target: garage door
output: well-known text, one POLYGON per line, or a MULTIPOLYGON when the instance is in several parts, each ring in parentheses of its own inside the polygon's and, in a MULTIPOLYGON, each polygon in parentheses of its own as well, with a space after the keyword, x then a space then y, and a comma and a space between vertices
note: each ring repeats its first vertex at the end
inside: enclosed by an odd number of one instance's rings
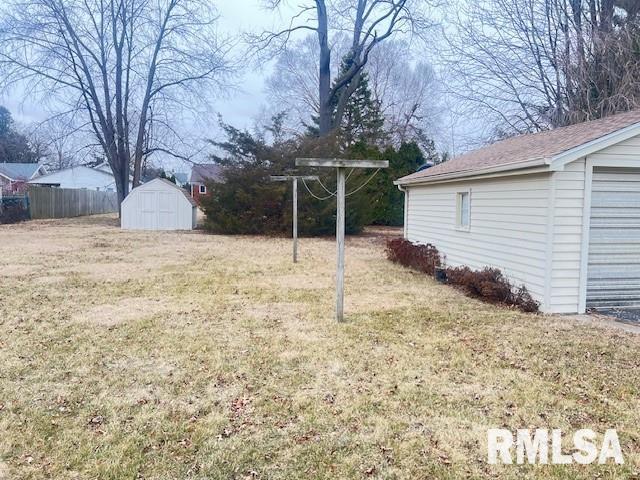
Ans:
POLYGON ((587 307, 596 308, 635 306, 640 307, 640 169, 618 168, 596 168, 593 173, 587 293, 587 307))

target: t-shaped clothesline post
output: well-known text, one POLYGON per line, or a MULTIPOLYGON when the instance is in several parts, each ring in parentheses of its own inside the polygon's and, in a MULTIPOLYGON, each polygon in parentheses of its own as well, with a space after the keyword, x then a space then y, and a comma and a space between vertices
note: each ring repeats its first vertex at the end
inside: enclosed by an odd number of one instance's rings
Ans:
POLYGON ((343 322, 344 318, 344 277, 345 255, 345 209, 346 195, 345 191, 346 177, 345 172, 347 168, 374 168, 379 169, 388 167, 389 162, 381 160, 355 160, 333 159, 307 158, 298 158, 296 161, 296 167, 325 167, 336 168, 337 172, 337 189, 336 193, 337 199, 336 232, 337 254, 336 289, 336 318, 337 322, 343 322))
POLYGON ((318 176, 309 176, 287 175, 281 175, 277 176, 271 176, 270 180, 275 182, 288 181, 292 180, 293 188, 293 262, 297 264, 298 240, 298 226, 297 211, 298 199, 297 195, 298 189, 298 179, 305 181, 313 181, 318 180, 318 176))

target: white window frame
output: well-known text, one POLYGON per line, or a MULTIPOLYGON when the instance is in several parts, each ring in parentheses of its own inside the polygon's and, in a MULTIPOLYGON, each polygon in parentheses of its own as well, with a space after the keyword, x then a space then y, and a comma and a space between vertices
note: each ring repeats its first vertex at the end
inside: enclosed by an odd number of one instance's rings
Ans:
POLYGON ((200 185, 199 186, 199 193, 202 194, 206 194, 206 185, 202 184, 200 185))
POLYGON ((456 221, 455 219, 456 230, 463 231, 469 231, 471 224, 471 189, 467 189, 456 192, 456 221), (463 199, 466 194, 468 200, 467 219, 467 223, 463 225, 463 214, 462 209, 463 203, 463 199))

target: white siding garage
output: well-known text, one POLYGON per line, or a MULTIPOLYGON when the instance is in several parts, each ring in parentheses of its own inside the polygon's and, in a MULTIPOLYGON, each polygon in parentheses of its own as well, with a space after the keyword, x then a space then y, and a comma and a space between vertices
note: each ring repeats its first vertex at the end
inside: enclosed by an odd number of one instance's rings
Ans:
POLYGON ((586 300, 587 307, 619 307, 640 305, 640 169, 596 167, 593 169, 589 242, 588 274, 586 300))
POLYGON ((142 230, 192 230, 196 225, 196 216, 197 208, 195 203, 188 193, 168 180, 158 178, 134 189, 125 199, 122 204, 122 218, 121 223, 123 229, 142 230))
POLYGON ((432 243, 444 254, 447 265, 452 266, 466 265, 478 269, 488 266, 499 267, 515 282, 526 284, 534 297, 540 302, 544 302, 546 266, 545 260, 547 237, 547 200, 549 193, 548 174, 507 177, 446 183, 437 185, 409 188, 406 239, 419 243, 432 243), (470 203, 469 224, 467 228, 457 225, 456 204, 456 194, 469 191, 470 203), (526 222, 521 221, 523 217, 527 218, 526 222))
POLYGON ((501 269, 515 284, 524 284, 540 303, 542 311, 557 313, 583 313, 589 308, 640 307, 640 111, 631 111, 602 119, 540 133, 512 137, 438 165, 402 178, 395 182, 405 193, 405 237, 413 242, 434 244, 450 266, 466 265, 478 269, 488 266, 501 269))

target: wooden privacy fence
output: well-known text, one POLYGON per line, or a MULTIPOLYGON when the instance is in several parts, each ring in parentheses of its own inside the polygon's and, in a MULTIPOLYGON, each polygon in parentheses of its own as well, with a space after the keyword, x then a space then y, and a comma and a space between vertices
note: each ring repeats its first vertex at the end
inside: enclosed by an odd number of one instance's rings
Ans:
POLYGON ((67 189, 47 187, 29 186, 28 193, 32 219, 63 218, 118 212, 117 194, 113 192, 79 189, 67 189))

